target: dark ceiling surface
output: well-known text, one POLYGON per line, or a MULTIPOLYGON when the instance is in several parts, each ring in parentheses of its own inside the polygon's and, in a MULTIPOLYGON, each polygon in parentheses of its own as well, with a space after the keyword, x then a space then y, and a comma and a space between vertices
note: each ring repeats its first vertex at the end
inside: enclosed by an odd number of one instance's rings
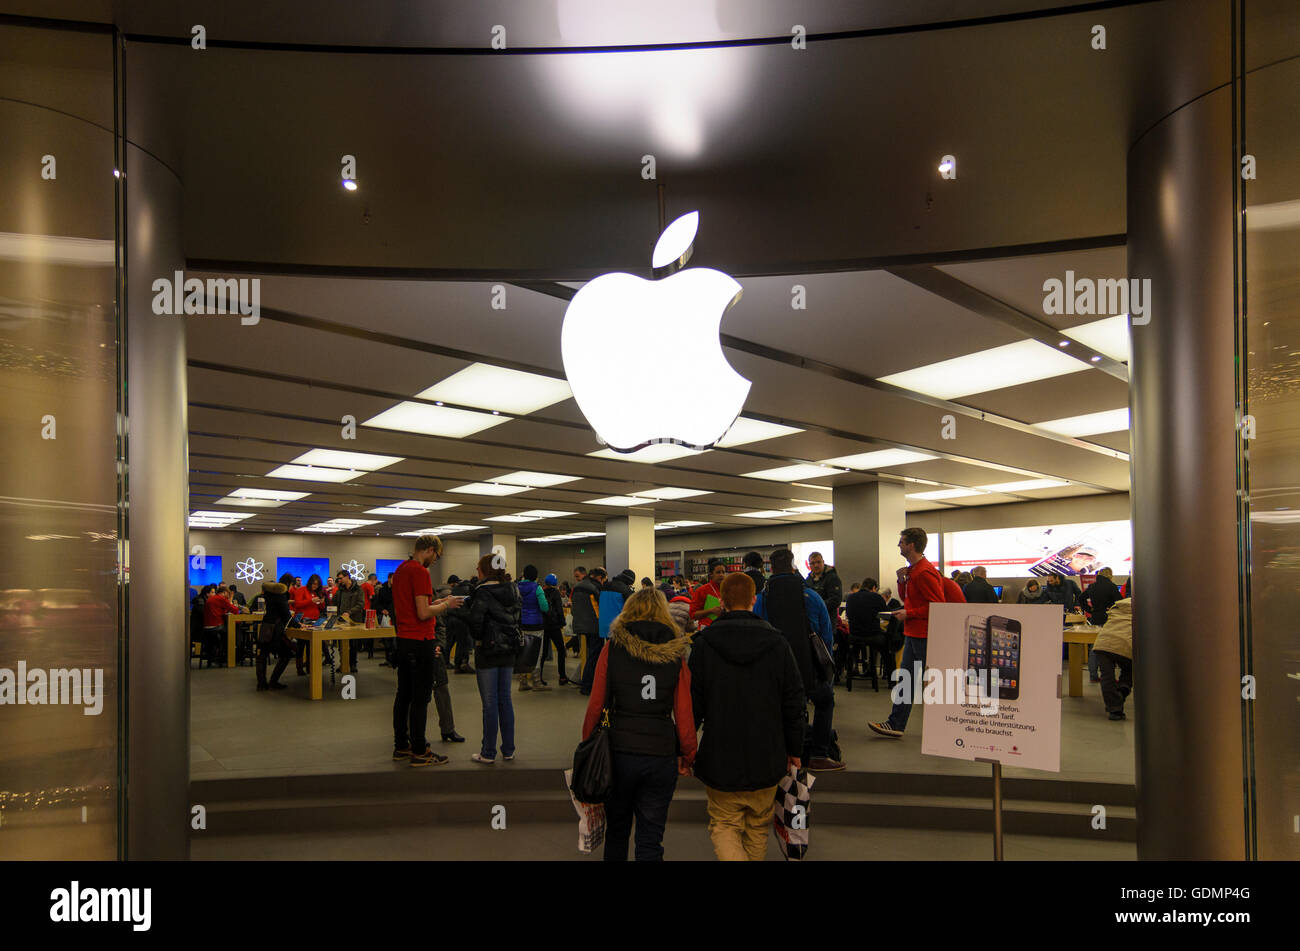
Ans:
MULTIPOLYGON (((186 184, 185 251, 190 260, 420 269, 431 276, 584 279, 611 269, 644 271, 657 226, 657 184, 665 185, 668 212, 702 211, 696 261, 744 275, 856 269, 877 259, 1123 234, 1127 144, 1165 113, 1229 78, 1223 0, 1178 0, 961 27, 811 41, 802 51, 787 44, 621 53, 376 54, 209 47, 136 39, 126 49, 130 137, 171 164, 186 184), (359 192, 338 189, 341 157, 356 155, 359 192), (935 167, 947 153, 957 157, 957 180, 940 180, 935 167), (1106 25, 1107 49, 1091 49, 1091 28, 1106 25), (655 181, 641 177, 646 155, 655 156, 655 181)), ((618 35, 640 36, 633 23, 618 35)))

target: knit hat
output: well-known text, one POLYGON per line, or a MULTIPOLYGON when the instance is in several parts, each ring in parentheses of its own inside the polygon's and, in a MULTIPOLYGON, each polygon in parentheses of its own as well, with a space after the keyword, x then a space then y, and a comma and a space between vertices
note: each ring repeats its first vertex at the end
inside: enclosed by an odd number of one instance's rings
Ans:
POLYGON ((619 577, 625 580, 630 585, 636 583, 636 575, 629 567, 620 572, 619 577))
POLYGON ((557 576, 553 573, 549 573, 551 574, 546 575, 544 581, 546 585, 552 586, 556 586, 558 581, 557 576))

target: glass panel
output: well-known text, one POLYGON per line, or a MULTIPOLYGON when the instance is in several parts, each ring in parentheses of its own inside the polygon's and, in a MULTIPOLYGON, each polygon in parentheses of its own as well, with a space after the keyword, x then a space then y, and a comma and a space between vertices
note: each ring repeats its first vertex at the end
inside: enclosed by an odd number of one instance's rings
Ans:
POLYGON ((118 624, 116 415, 117 367, 112 39, 109 34, 0 26, 0 168, 7 193, 0 207, 0 404, 6 460, 0 471, 0 702, 0 854, 7 858, 113 859, 118 855, 118 624))
POLYGON ((1300 682, 1300 631, 1295 620, 1300 601, 1300 264, 1300 91, 1300 60, 1278 55, 1295 37, 1294 0, 1247 3, 1245 10, 1244 154, 1255 159, 1254 179, 1248 164, 1243 179, 1246 230, 1244 272, 1246 321, 1243 348, 1249 504, 1248 555, 1249 668, 1257 679, 1257 698, 1253 706, 1253 763, 1256 848, 1260 859, 1300 859, 1300 682))

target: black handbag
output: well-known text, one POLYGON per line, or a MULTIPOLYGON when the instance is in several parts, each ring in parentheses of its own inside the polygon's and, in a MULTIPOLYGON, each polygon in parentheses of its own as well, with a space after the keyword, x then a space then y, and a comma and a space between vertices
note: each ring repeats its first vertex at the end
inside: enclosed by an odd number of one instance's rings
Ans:
POLYGON ((602 710, 600 721, 589 737, 578 744, 574 756, 570 789, 577 802, 588 804, 604 804, 612 798, 614 784, 613 779, 612 748, 610 717, 612 684, 608 684, 605 704, 602 710))
POLYGON ((543 642, 541 636, 535 633, 523 632, 521 636, 523 644, 515 658, 514 667, 514 673, 528 673, 534 670, 537 666, 543 642))
POLYGON ((831 679, 829 675, 834 669, 834 662, 829 649, 819 634, 814 631, 809 633, 811 650, 814 663, 820 670, 823 679, 831 679))

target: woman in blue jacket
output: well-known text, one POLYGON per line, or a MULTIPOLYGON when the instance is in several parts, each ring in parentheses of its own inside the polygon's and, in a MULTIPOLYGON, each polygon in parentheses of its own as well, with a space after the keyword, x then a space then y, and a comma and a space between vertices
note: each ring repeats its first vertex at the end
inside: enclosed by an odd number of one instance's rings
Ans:
MULTIPOLYGON (((539 569, 530 564, 525 566, 523 573, 524 579, 517 584, 522 600, 522 607, 520 628, 525 633, 530 633, 539 637, 543 635, 545 617, 549 608, 546 597, 537 581, 539 569)), ((551 688, 539 676, 535 677, 532 671, 520 675, 519 690, 524 691, 532 689, 547 690, 551 688)))

